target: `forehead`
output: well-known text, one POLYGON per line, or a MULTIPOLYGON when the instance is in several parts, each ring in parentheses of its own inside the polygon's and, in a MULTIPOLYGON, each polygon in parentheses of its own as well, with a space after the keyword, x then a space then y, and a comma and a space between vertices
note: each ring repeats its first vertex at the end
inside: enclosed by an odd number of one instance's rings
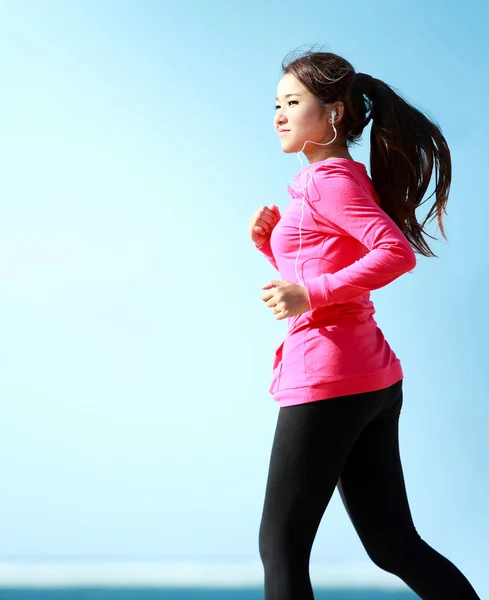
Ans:
POLYGON ((289 94, 297 94, 301 96, 305 96, 309 94, 308 90, 291 74, 287 72, 280 80, 277 86, 277 99, 284 97, 284 98, 289 94))

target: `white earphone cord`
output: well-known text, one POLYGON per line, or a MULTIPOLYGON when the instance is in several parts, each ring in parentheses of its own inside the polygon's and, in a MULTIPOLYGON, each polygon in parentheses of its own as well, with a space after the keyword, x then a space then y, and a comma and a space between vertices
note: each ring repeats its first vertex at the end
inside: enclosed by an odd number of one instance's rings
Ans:
MULTIPOLYGON (((305 197, 302 195, 302 210, 301 219, 299 227, 299 236, 300 242, 295 264, 295 272, 297 280, 305 287, 303 280, 299 276, 297 270, 298 260, 302 245, 301 228, 304 215, 304 207, 305 197)), ((327 143, 319 143, 308 140, 305 142, 301 151, 296 153, 296 155, 300 162, 302 170, 302 163, 300 157, 300 152, 303 152, 305 146, 308 142, 319 145, 328 145, 334 142, 337 137, 337 131, 334 125, 335 116, 337 111, 333 110, 331 114, 331 120, 333 129, 335 134, 333 139, 327 143)), ((280 333, 276 335, 273 341, 273 346, 275 352, 276 350, 275 343, 276 337, 283 335, 285 340, 295 322, 302 315, 297 315, 288 328, 286 334, 280 333)), ((309 178, 306 183, 299 191, 301 191, 305 189, 312 178, 312 174, 308 172, 309 178)), ((294 181, 289 180, 289 182, 295 185, 294 181)))

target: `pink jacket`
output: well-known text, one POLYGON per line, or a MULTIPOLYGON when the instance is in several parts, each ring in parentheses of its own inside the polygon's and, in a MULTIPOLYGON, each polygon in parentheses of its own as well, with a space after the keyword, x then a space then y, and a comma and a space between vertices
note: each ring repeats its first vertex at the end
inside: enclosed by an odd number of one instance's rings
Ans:
POLYGON ((334 158, 313 163, 300 170, 294 181, 295 187, 287 186, 292 199, 284 211, 269 240, 259 249, 280 273, 280 279, 306 286, 312 310, 295 317, 288 318, 289 332, 274 354, 273 376, 269 391, 281 407, 285 407, 340 396, 376 390, 390 386, 403 378, 401 364, 385 339, 373 316, 375 309, 369 292, 382 287, 416 267, 416 257, 408 241, 394 222, 379 206, 379 200, 364 164, 346 159, 334 158), (302 242, 297 263, 298 281, 295 270, 296 259, 299 248, 299 226, 302 217, 301 234, 302 242), (305 199, 302 216, 303 195, 305 199))

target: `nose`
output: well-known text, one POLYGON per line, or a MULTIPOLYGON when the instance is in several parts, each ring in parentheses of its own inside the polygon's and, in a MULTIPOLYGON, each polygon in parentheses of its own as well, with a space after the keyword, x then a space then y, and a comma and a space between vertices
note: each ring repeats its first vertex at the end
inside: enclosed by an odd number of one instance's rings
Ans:
POLYGON ((275 128, 277 128, 285 124, 286 120, 284 120, 283 116, 278 109, 277 112, 274 118, 274 124, 275 128))

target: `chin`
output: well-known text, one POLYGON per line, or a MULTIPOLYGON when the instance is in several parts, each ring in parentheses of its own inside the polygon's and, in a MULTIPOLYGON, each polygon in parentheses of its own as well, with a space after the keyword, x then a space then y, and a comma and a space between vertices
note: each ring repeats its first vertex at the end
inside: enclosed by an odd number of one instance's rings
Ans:
POLYGON ((290 144, 286 145, 282 145, 282 150, 283 152, 288 154, 300 152, 301 148, 299 145, 290 144))
POLYGON ((305 139, 303 141, 291 140, 287 140, 283 137, 282 144, 282 151, 287 154, 297 153, 301 152, 304 145, 305 139))

